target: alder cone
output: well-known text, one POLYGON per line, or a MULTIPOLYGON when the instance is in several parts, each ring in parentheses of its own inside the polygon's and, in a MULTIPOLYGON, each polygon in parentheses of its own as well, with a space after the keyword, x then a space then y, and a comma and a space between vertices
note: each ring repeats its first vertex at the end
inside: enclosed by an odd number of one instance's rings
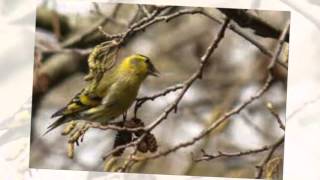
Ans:
MULTIPOLYGON (((131 142, 134 138, 134 136, 138 138, 146 132, 144 130, 140 130, 138 131, 133 133, 128 131, 118 131, 116 135, 113 147, 114 149, 118 147, 119 146, 127 144, 131 142)), ((149 151, 152 152, 156 152, 158 147, 157 142, 157 141, 154 135, 148 132, 142 140, 137 146, 137 149, 139 152, 146 153, 149 151)), ((134 118, 117 125, 127 128, 135 128, 144 127, 144 124, 141 119, 135 118, 134 118)), ((113 156, 121 156, 126 148, 123 148, 113 153, 113 156)))
MULTIPOLYGON (((132 133, 131 133, 127 131, 118 131, 118 133, 116 135, 115 140, 113 145, 113 149, 117 148, 119 146, 124 145, 131 142, 132 140, 132 133)), ((121 156, 123 153, 125 149, 124 147, 123 149, 119 149, 119 150, 114 152, 112 155, 115 156, 121 156)))
POLYGON ((155 138, 153 134, 149 133, 147 133, 145 137, 143 139, 138 145, 138 151, 143 152, 141 153, 145 153, 149 151, 152 152, 156 152, 158 147, 157 144, 156 138, 155 138))
POLYGON ((140 142, 137 147, 137 150, 143 153, 146 153, 148 150, 148 143, 147 145, 146 140, 145 142, 144 140, 140 142))
MULTIPOLYGON (((145 125, 141 119, 136 118, 132 118, 131 120, 125 122, 124 125, 127 128, 137 128, 144 127, 145 125)), ((135 136, 140 137, 144 132, 144 130, 140 130, 136 132, 134 132, 135 136)))
POLYGON ((154 135, 150 133, 148 133, 145 139, 146 139, 147 147, 148 145, 148 150, 153 153, 154 152, 156 152, 158 147, 156 139, 154 135))

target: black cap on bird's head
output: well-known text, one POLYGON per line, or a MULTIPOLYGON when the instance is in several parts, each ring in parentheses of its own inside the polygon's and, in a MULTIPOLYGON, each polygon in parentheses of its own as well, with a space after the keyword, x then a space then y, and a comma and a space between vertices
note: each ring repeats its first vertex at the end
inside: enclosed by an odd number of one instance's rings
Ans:
POLYGON ((155 67, 151 61, 149 57, 139 54, 136 54, 136 56, 140 57, 147 66, 147 75, 156 76, 154 77, 159 77, 160 73, 155 67))

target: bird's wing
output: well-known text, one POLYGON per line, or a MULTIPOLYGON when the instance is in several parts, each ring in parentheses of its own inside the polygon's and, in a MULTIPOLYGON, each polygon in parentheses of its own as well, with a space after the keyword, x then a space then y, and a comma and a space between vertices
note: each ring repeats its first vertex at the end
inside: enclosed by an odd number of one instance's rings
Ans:
POLYGON ((84 91, 86 90, 84 89, 81 91, 74 97, 72 99, 67 105, 56 112, 51 116, 52 118, 55 117, 65 115, 70 115, 75 113, 81 111, 91 108, 100 104, 102 100, 102 98, 92 93, 84 91))
POLYGON ((50 125, 44 135, 61 125, 68 122, 78 116, 78 113, 86 110, 99 105, 101 102, 103 98, 100 98, 100 97, 86 91, 86 89, 84 89, 78 93, 66 106, 59 110, 51 116, 53 117, 62 116, 55 121, 55 122, 50 125))
POLYGON ((114 74, 114 70, 112 71, 104 74, 102 79, 99 83, 95 89, 91 87, 95 85, 92 81, 86 88, 82 89, 79 93, 75 95, 69 103, 64 107, 60 109, 52 115, 52 119, 54 117, 60 116, 69 115, 83 111, 99 105, 102 103, 102 99, 107 95, 108 91, 108 90, 116 80, 116 76, 114 74))
POLYGON ((107 95, 102 99, 100 104, 98 106, 92 107, 81 112, 80 114, 80 118, 89 119, 95 119, 103 116, 104 117, 107 119, 111 119, 116 118, 119 114, 123 113, 121 111, 121 101, 119 98, 118 93, 118 84, 116 83, 114 83, 110 88, 107 95))

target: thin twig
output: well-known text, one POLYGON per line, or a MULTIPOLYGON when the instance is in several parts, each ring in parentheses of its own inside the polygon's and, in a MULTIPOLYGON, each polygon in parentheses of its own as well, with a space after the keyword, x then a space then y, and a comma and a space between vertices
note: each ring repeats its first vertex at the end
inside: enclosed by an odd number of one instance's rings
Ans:
POLYGON ((143 130, 145 130, 145 128, 143 127, 131 128, 115 125, 111 124, 103 125, 100 123, 91 122, 87 125, 91 128, 95 128, 103 130, 111 130, 120 131, 135 132, 143 130))
POLYGON ((139 16, 141 11, 140 8, 139 4, 138 7, 138 8, 131 19, 128 21, 127 26, 130 27, 136 20, 139 16))
POLYGON ((264 146, 256 149, 254 149, 243 151, 236 152, 232 153, 230 153, 219 151, 218 152, 216 155, 212 155, 207 153, 203 150, 202 149, 203 156, 197 159, 194 159, 195 162, 206 161, 207 161, 219 158, 226 157, 230 158, 231 157, 237 157, 244 156, 252 154, 255 154, 269 150, 275 147, 276 146, 278 146, 284 142, 284 137, 281 137, 278 141, 273 144, 264 146))
POLYGON ((151 15, 148 9, 147 9, 145 5, 138 5, 138 6, 144 14, 145 16, 149 17, 151 15))
MULTIPOLYGON (((132 141, 129 143, 119 146, 118 146, 105 154, 102 159, 105 160, 113 154, 118 151, 124 149, 131 147, 136 147, 142 140, 146 135, 146 133, 143 134, 138 138, 136 140, 132 141)), ((133 158, 132 158, 133 160, 135 159, 133 158)))
POLYGON ((133 151, 129 156, 129 160, 128 158, 124 163, 123 166, 120 167, 118 171, 122 172, 126 172, 129 171, 130 168, 134 165, 135 161, 133 160, 134 154, 135 156, 138 151, 137 146, 136 146, 133 151))
POLYGON ((269 161, 278 147, 280 147, 280 145, 284 143, 284 135, 278 142, 273 145, 271 149, 270 148, 268 153, 260 164, 256 166, 257 170, 255 178, 257 179, 262 178, 263 173, 264 169, 264 167, 269 161))
POLYGON ((165 96, 170 93, 173 92, 174 92, 183 88, 183 85, 181 84, 176 84, 176 85, 169 87, 163 90, 162 91, 150 96, 146 96, 142 97, 136 99, 136 103, 134 108, 134 112, 136 116, 138 110, 145 102, 149 101, 153 101, 157 98, 165 96))
POLYGON ((65 48, 61 49, 63 48, 50 49, 38 48, 38 45, 37 47, 42 54, 47 55, 62 53, 76 53, 80 55, 86 56, 86 55, 90 54, 90 53, 92 50, 92 48, 83 49, 75 48, 65 48))
POLYGON ((282 121, 279 115, 274 109, 271 103, 268 103, 267 106, 267 108, 272 115, 274 116, 277 121, 277 124, 278 122, 280 128, 283 130, 285 130, 285 126, 282 121))

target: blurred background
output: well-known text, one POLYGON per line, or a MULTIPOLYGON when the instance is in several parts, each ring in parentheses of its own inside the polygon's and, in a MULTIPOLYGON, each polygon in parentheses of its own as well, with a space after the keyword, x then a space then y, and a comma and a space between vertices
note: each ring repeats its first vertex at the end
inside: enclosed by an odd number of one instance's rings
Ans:
MULTIPOLYGON (((103 30, 111 34, 125 31, 134 20, 142 17, 144 13, 136 14, 141 6, 123 4, 91 3, 44 1, 37 6, 33 97, 31 142, 30 157, 30 167, 35 168, 103 171, 103 165, 102 156, 112 148, 115 135, 114 130, 103 131, 96 129, 90 129, 85 135, 84 141, 75 151, 75 158, 69 159, 66 154, 67 138, 60 135, 61 128, 54 131, 45 136, 40 136, 54 120, 49 117, 57 110, 66 104, 86 83, 83 79, 88 72, 87 61, 88 52, 96 45, 105 40, 103 34, 94 27, 108 17, 106 21, 102 26, 103 30)), ((153 131, 158 142, 159 150, 164 150, 191 139, 211 124, 221 115, 250 98, 264 83, 270 58, 262 53, 258 48, 231 30, 227 30, 225 37, 210 59, 205 69, 203 78, 192 85, 182 100, 177 113, 173 114, 153 131)), ((270 102, 284 123, 286 110, 287 72, 277 65, 274 71, 275 79, 271 87, 263 96, 206 137, 191 146, 157 159, 146 161, 137 165, 132 172, 142 173, 235 177, 251 178, 255 176, 256 166, 265 158, 266 152, 241 157, 223 158, 215 159, 210 161, 194 162, 193 157, 201 157, 201 148, 211 154, 215 154, 219 151, 228 152, 236 152, 259 148, 275 143, 284 133, 275 119, 266 106, 270 102)), ((178 17, 169 22, 159 22, 134 36, 120 51, 119 60, 133 53, 140 53, 149 56, 161 74, 161 78, 148 78, 140 90, 138 97, 150 95, 159 92, 167 87, 183 82, 196 71, 199 65, 199 60, 222 25, 203 16, 195 14, 178 17)), ((178 91, 145 103, 139 111, 138 116, 147 124, 153 122, 173 100, 178 91)), ((275 11, 266 11, 248 10, 252 13, 281 30, 290 16, 289 12, 275 11)), ((277 43, 277 39, 258 36, 249 28, 241 28, 245 33, 273 52, 277 43)), ((225 16, 218 10, 213 8, 204 8, 211 15, 221 19, 225 16)), ((275 152, 274 157, 283 157, 283 146, 275 152)), ((173 7, 170 11, 174 12, 193 7, 173 7)), ((148 10, 152 10, 153 6, 143 6, 148 10)), ((286 52, 282 52, 282 59, 286 56, 286 52)), ((127 149, 126 154, 131 151, 127 149)), ((278 177, 282 176, 280 171, 278 177)))

